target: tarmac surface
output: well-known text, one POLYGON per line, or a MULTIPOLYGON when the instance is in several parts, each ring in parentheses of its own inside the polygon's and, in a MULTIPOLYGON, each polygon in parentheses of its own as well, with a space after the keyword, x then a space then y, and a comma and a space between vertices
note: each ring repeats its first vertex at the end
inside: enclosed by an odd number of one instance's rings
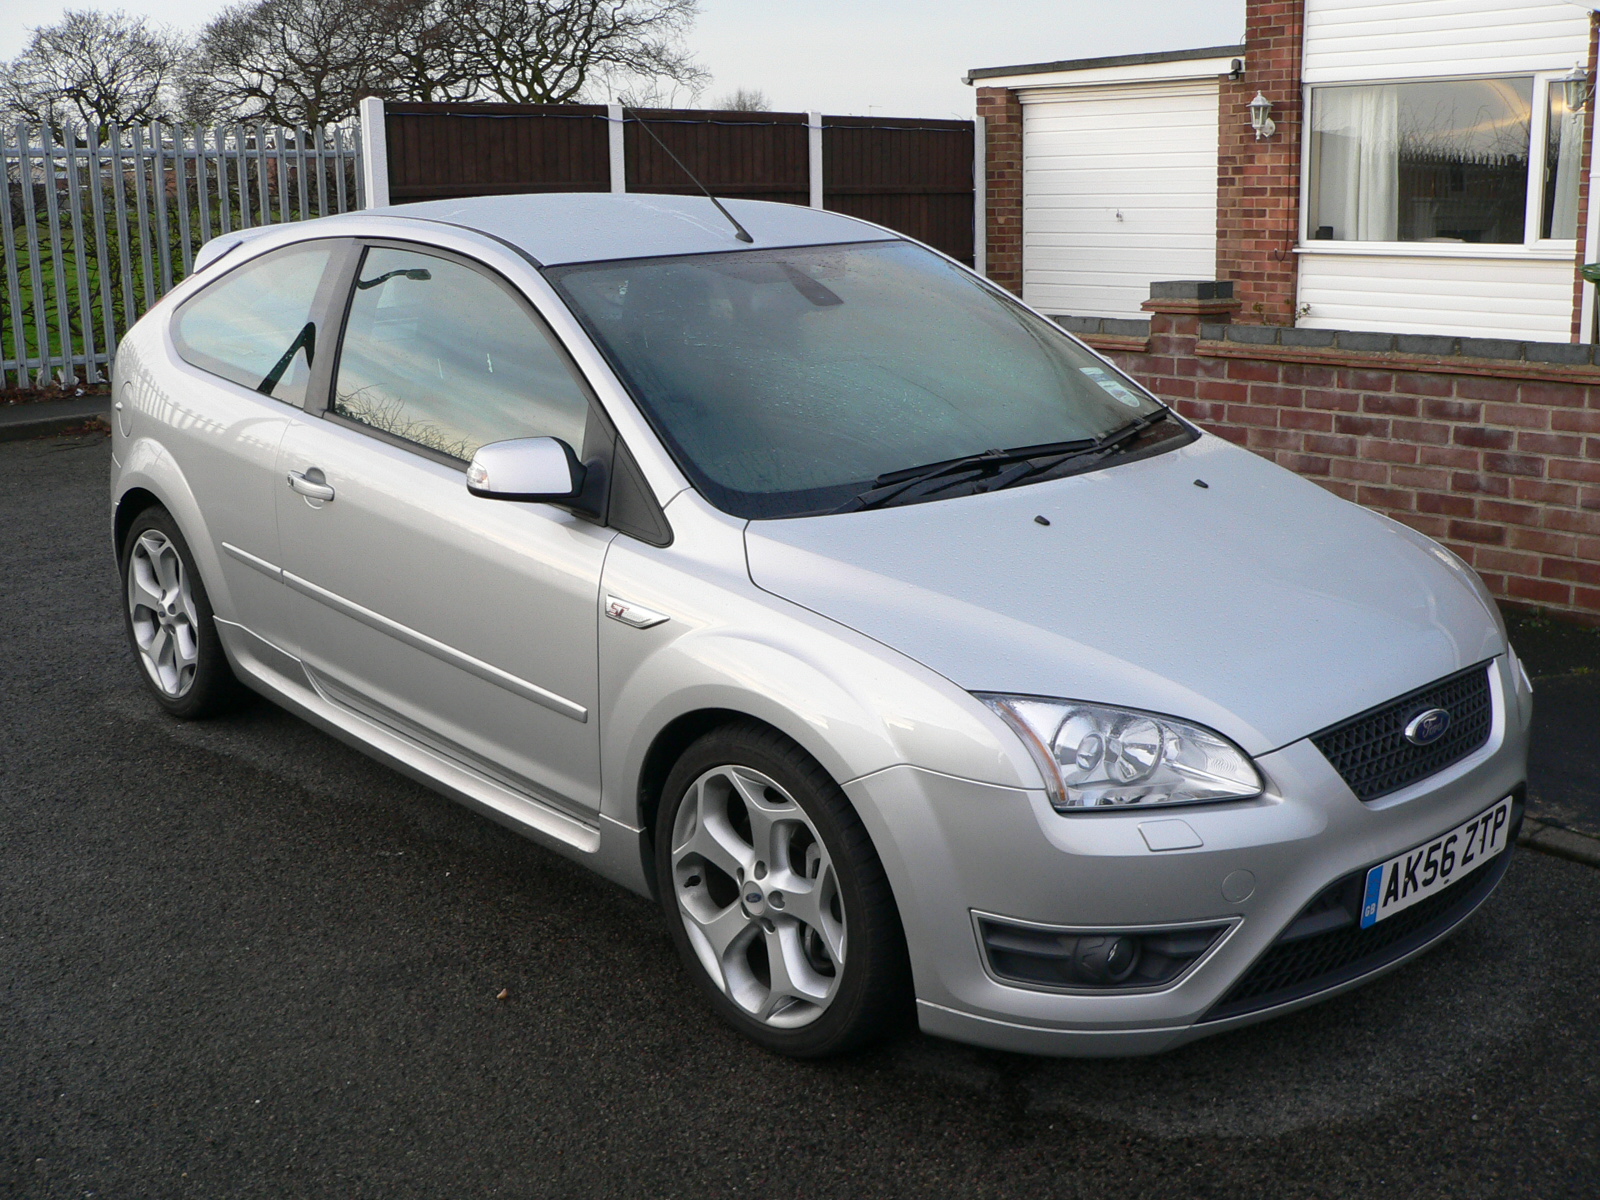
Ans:
MULTIPOLYGON (((766 1055, 721 1026, 688 987, 654 907, 398 776, 264 702, 221 722, 168 721, 145 695, 123 641, 107 532, 105 439, 78 436, 1 444, 0 640, 0 1195, 8 1197, 452 1197, 612 1196, 911 1197, 1594 1197, 1600 1189, 1600 870, 1522 849, 1488 906, 1443 946, 1377 984, 1295 1015, 1142 1061, 1047 1060, 980 1051, 908 1033, 855 1059, 808 1065, 766 1055)), ((1571 667, 1588 643, 1559 628, 1516 633, 1538 688, 1542 752, 1530 785, 1536 801, 1586 822, 1600 787, 1586 677, 1571 667), (1588 758, 1567 744, 1588 735, 1588 758)))

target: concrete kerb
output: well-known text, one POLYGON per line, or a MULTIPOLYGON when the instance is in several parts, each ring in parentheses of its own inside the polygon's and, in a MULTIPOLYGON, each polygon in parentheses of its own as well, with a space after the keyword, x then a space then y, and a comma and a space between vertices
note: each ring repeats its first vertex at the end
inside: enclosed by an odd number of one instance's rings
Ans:
POLYGON ((91 420, 109 421, 111 397, 104 395, 91 395, 63 400, 0 405, 0 441, 18 440, 64 432, 78 427, 91 420))
POLYGON ((1525 818, 1518 840, 1518 845, 1595 867, 1600 867, 1600 839, 1595 838, 1530 818, 1525 818))

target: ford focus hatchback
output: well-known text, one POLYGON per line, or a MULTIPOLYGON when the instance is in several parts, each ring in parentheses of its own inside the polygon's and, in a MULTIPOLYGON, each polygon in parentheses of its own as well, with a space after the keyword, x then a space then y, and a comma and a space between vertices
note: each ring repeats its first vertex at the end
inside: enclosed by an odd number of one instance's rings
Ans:
POLYGON ((1145 1054, 1315 1002, 1400 965, 1480 907, 1505 871, 1520 816, 1531 693, 1491 599, 1470 569, 1433 542, 1198 429, 1052 323, 955 262, 878 226, 800 206, 644 196, 542 195, 413 204, 225 236, 124 341, 115 360, 112 501, 129 642, 155 700, 178 718, 211 715, 248 687, 441 792, 659 902, 690 979, 722 1018, 772 1050, 813 1057, 856 1047, 912 1008, 928 1033, 1015 1051, 1078 1055, 1145 1054))

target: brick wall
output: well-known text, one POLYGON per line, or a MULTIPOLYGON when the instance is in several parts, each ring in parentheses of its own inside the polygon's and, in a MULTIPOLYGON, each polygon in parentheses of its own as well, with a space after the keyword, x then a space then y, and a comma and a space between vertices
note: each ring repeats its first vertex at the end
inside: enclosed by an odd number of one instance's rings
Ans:
POLYGON ((1222 79, 1220 95, 1217 279, 1233 281, 1241 305, 1236 319, 1243 323, 1294 325, 1297 289, 1297 264, 1293 249, 1298 242, 1302 113, 1301 69, 1305 0, 1251 0, 1246 5, 1245 71, 1239 80, 1222 79), (1249 104, 1258 91, 1271 101, 1277 129, 1271 138, 1258 141, 1250 123, 1249 104))
POLYGON ((1015 93, 1007 88, 979 87, 977 91, 977 114, 985 123, 985 140, 987 195, 986 203, 987 275, 992 281, 1020 296, 1022 292, 1022 210, 1023 164, 1022 107, 1015 93))
POLYGON ((1451 346, 1419 344, 1385 335, 1265 329, 1201 323, 1226 317, 1226 303, 1152 299, 1149 338, 1123 334, 1083 335, 1154 391, 1211 431, 1293 469, 1337 494, 1385 513, 1448 545, 1477 570, 1498 597, 1600 623, 1600 366, 1593 364, 1594 347, 1482 342, 1440 339, 1451 346), (1341 335, 1355 345, 1372 338, 1391 350, 1359 350, 1339 345, 1341 335), (1283 344, 1301 338, 1326 345, 1283 344))

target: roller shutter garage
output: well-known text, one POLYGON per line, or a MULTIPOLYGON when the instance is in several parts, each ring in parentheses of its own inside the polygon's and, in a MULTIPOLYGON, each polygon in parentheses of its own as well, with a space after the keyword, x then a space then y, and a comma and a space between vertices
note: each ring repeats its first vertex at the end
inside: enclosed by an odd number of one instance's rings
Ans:
POLYGON ((1023 243, 1024 299, 1049 314, 1138 318, 1152 280, 1215 279, 1216 251, 1219 88, 1215 78, 1118 85, 1018 89, 1023 109, 1023 243))

